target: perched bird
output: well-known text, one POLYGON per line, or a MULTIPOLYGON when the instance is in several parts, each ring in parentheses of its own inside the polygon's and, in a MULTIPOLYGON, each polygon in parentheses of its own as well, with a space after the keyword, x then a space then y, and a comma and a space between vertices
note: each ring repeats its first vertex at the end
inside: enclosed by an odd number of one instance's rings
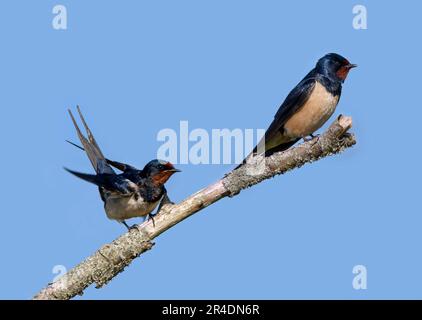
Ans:
POLYGON ((168 201, 167 192, 164 185, 173 174, 180 171, 173 166, 170 162, 155 159, 151 161, 141 170, 130 165, 110 160, 105 158, 84 119, 79 107, 77 107, 78 112, 87 133, 88 139, 82 134, 71 111, 69 113, 76 129, 79 138, 83 146, 83 148, 73 143, 72 144, 85 151, 97 174, 88 174, 78 172, 65 168, 70 173, 82 179, 98 186, 101 198, 104 202, 104 206, 107 217, 122 223, 129 229, 130 228, 124 220, 136 217, 149 217, 153 219, 152 211, 158 206, 158 212, 164 201, 168 201), (118 174, 114 171, 112 167, 119 169, 123 173, 118 174))
POLYGON ((264 136, 243 163, 253 155, 262 154, 269 156, 276 152, 283 151, 289 148, 302 138, 306 141, 308 136, 313 137, 313 133, 321 127, 330 117, 334 112, 341 96, 342 85, 351 69, 357 66, 351 63, 345 58, 335 53, 330 53, 319 59, 316 65, 292 91, 288 95, 275 115, 274 119, 266 131, 264 136))

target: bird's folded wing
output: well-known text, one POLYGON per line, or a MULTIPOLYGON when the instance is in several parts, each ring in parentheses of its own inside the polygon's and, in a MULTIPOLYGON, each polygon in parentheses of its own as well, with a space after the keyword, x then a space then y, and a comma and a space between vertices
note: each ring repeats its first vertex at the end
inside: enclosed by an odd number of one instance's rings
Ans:
POLYGON ((138 171, 138 169, 130 165, 123 163, 115 161, 108 159, 106 159, 107 163, 123 172, 134 171, 138 171))
POLYGON ((268 141, 272 139, 274 135, 283 132, 283 128, 285 123, 289 120, 292 115, 299 111, 309 98, 315 86, 316 79, 309 75, 302 80, 289 94, 284 101, 275 115, 273 121, 267 130, 265 134, 265 140, 268 141))
POLYGON ((115 174, 89 174, 78 172, 64 167, 65 170, 79 178, 96 185, 107 190, 107 191, 117 193, 121 195, 132 195, 137 189, 136 184, 115 174))

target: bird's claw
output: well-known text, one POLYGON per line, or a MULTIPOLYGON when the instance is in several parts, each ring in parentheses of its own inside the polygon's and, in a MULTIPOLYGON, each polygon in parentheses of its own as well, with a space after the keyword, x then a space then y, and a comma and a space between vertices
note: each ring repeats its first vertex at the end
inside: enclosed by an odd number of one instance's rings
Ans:
POLYGON ((319 134, 310 134, 307 139, 308 141, 319 137, 321 135, 319 134))
POLYGON ((318 141, 320 135, 318 134, 310 134, 309 136, 303 137, 304 142, 308 142, 314 140, 316 140, 315 143, 318 141))
POLYGON ((341 142, 342 141, 349 138, 353 136, 351 133, 347 132, 345 132, 340 138, 341 142))
POLYGON ((129 227, 129 231, 132 230, 139 230, 139 225, 137 224, 133 224, 133 225, 129 227))
POLYGON ((156 214, 149 213, 148 216, 148 221, 151 220, 152 220, 153 226, 154 227, 155 227, 155 223, 154 216, 155 218, 156 214))
POLYGON ((171 198, 169 198, 167 193, 166 193, 160 204, 165 205, 163 204, 167 204, 174 205, 175 204, 174 202, 169 199, 171 198))
POLYGON ((134 225, 130 226, 124 221, 122 221, 122 222, 128 230, 129 231, 134 230, 136 230, 134 229, 139 230, 138 225, 136 224, 132 224, 134 225))

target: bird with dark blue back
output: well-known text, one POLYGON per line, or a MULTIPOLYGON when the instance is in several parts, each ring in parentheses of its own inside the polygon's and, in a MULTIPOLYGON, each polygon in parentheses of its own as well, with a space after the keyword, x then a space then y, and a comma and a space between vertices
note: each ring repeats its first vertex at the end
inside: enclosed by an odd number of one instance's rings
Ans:
POLYGON ((289 148, 302 138, 306 141, 308 137, 313 138, 313 134, 329 119, 334 112, 341 96, 342 85, 348 75, 349 71, 358 65, 350 63, 347 59, 336 53, 329 53, 318 60, 317 64, 289 94, 279 108, 272 122, 266 131, 264 136, 253 150, 244 161, 243 164, 253 155, 262 155, 269 156, 276 152, 283 151, 289 148))
POLYGON ((88 138, 83 135, 71 111, 69 113, 76 129, 80 141, 83 147, 68 141, 75 146, 85 151, 97 174, 91 174, 81 173, 65 168, 69 172, 77 177, 94 184, 98 186, 101 198, 103 201, 106 214, 108 218, 123 223, 129 230, 130 228, 125 220, 136 217, 150 217, 154 221, 152 211, 158 207, 157 213, 165 201, 169 201, 166 189, 164 185, 173 174, 180 171, 173 166, 170 162, 155 159, 151 161, 141 170, 130 165, 105 158, 86 122, 81 112, 79 107, 76 107, 86 131, 88 138), (112 167, 121 171, 122 173, 117 174, 112 167))

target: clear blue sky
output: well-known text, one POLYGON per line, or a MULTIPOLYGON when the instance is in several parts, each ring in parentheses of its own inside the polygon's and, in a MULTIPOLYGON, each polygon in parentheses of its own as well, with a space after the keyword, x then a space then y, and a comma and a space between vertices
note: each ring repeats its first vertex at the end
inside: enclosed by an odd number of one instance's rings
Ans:
MULTIPOLYGON (((0 87, 2 167, 0 236, 2 255, 0 274, 0 298, 29 298, 54 278, 53 267, 58 264, 71 268, 104 244, 118 237, 125 228, 106 218, 96 188, 65 173, 63 166, 87 172, 92 170, 85 155, 63 141, 77 138, 65 109, 80 104, 103 150, 108 157, 141 167, 155 156, 160 143, 155 137, 162 128, 178 128, 180 120, 188 120, 191 128, 265 128, 290 89, 313 67, 317 59, 328 52, 338 52, 359 65, 348 77, 335 117, 341 113, 353 116, 358 145, 341 155, 325 159, 242 192, 239 196, 219 202, 173 228, 157 239, 155 248, 141 257, 102 290, 88 289, 82 299, 129 298, 422 298, 422 261, 420 250, 422 240, 420 142, 422 110, 419 101, 421 78, 420 14, 422 7, 419 2, 386 3, 379 1, 69 1, 20 1, 0 3, 1 62, 0 87), (57 4, 66 5, 68 13, 68 30, 52 29, 52 7, 57 4), (368 11, 368 30, 355 30, 352 26, 354 4, 365 4, 368 11), (353 265, 365 265, 368 272, 368 289, 359 291, 352 288, 353 265)), ((168 182, 170 197, 177 202, 219 178, 233 166, 226 165, 178 165, 184 171, 168 182)))

